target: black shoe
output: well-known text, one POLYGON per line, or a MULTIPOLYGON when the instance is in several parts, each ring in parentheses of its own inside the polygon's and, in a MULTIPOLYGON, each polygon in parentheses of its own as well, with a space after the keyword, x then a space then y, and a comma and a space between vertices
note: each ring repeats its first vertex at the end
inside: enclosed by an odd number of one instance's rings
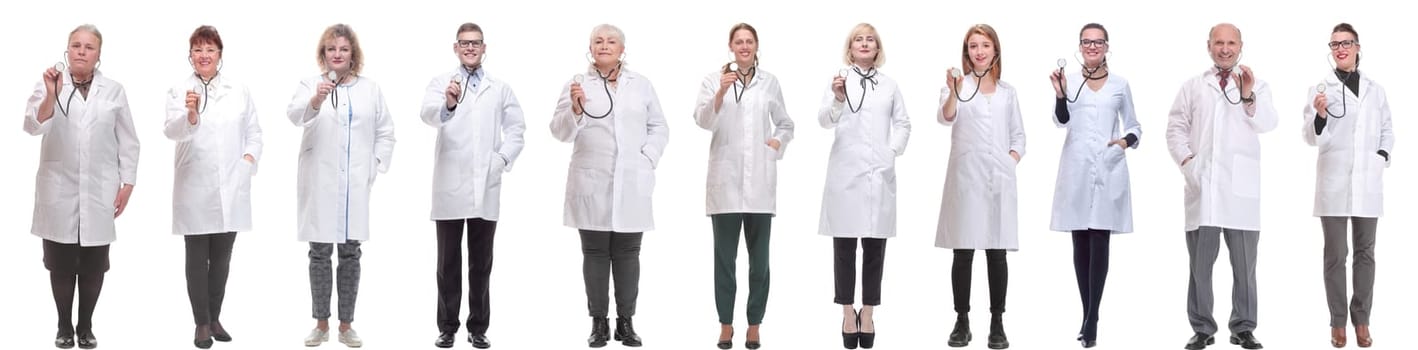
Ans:
MULTIPOLYGON (((872 332, 861 332, 861 323, 860 314, 857 315, 858 320, 857 320, 859 332, 859 337, 858 341, 861 348, 866 349, 871 349, 874 345, 874 339, 876 334, 874 328, 872 332)), ((873 327, 874 325, 874 319, 873 321, 873 327)))
POLYGON ((1238 345, 1245 349, 1262 349, 1263 347, 1261 343, 1256 339, 1252 331, 1242 331, 1230 336, 1230 340, 1231 344, 1238 345))
POLYGON ((860 337, 862 333, 860 332, 859 315, 856 311, 854 311, 855 317, 854 322, 858 331, 849 333, 844 330, 842 333, 843 339, 843 344, 845 349, 857 349, 859 344, 860 337))
POLYGON ((718 349, 731 349, 733 345, 732 340, 733 332, 731 331, 729 338, 725 340, 723 339, 719 340, 716 345, 718 349))
POLYGON ((221 342, 228 342, 232 341, 232 337, 224 328, 219 321, 213 321, 210 325, 212 338, 216 341, 221 342))
POLYGON ((97 347, 98 343, 94 335, 91 330, 80 330, 76 336, 77 340, 77 344, 80 349, 93 349, 97 347))
POLYGON ((469 334, 468 338, 468 342, 470 342, 474 348, 481 349, 487 349, 491 347, 491 344, 488 338, 483 334, 476 334, 478 335, 469 334))
POLYGON ((999 313, 993 313, 991 321, 990 332, 987 338, 987 347, 991 349, 1006 349, 1009 347, 1009 343, 1003 329, 1002 320, 1002 315, 999 313))
POLYGON ((634 347, 638 347, 642 346, 642 340, 636 333, 633 328, 631 318, 627 317, 618 317, 614 334, 614 340, 621 341, 623 346, 634 347))
POLYGON ((450 348, 454 346, 455 340, 455 333, 451 332, 441 332, 434 344, 437 348, 450 348))
POLYGON ((593 323, 591 335, 587 338, 588 346, 592 348, 600 348, 606 346, 610 336, 609 323, 608 319, 603 317, 593 318, 593 323))
POLYGON ((210 329, 210 326, 198 326, 195 332, 193 345, 200 349, 209 349, 213 345, 213 341, 210 329))
POLYGON ((1080 340, 1081 344, 1083 348, 1092 348, 1096 346, 1097 344, 1095 340, 1080 340))
POLYGON ((972 339, 972 335, 969 328, 968 317, 962 313, 957 318, 955 325, 948 338, 948 345, 951 347, 966 347, 972 339))
POLYGON ((1215 338, 1209 334, 1197 333, 1192 337, 1191 337, 1185 347, 1188 350, 1201 350, 1206 348, 1206 346, 1214 344, 1215 338))
POLYGON ((61 330, 56 334, 56 338, 54 344, 56 348, 65 349, 72 349, 75 345, 75 338, 73 330, 61 330))
POLYGON ((761 346, 761 341, 756 341, 750 340, 745 342, 745 345, 744 345, 746 349, 755 350, 760 348, 761 346))

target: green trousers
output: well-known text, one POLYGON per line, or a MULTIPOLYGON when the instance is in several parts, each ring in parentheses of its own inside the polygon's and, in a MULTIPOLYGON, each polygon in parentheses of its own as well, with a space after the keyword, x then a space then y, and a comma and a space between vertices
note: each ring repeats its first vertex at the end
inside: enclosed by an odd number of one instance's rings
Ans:
POLYGON ((747 306, 747 318, 750 325, 760 324, 764 315, 770 287, 769 248, 772 214, 754 214, 735 213, 711 215, 714 235, 714 256, 715 298, 720 324, 733 324, 734 305, 737 290, 736 265, 740 229, 744 233, 749 259, 749 290, 747 306))

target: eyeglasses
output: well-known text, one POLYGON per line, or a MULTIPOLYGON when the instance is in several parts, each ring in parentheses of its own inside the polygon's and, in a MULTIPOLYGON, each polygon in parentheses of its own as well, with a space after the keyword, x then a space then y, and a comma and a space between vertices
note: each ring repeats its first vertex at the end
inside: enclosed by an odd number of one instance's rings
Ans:
POLYGON ((1332 50, 1335 50, 1341 47, 1347 49, 1351 48, 1358 43, 1354 40, 1344 40, 1342 41, 1332 41, 1328 43, 1328 47, 1332 50))
POLYGON ((1101 40, 1083 39, 1078 42, 1081 47, 1104 47, 1108 44, 1106 40, 1101 40))
POLYGON ((480 48, 484 46, 484 40, 459 40, 455 43, 461 48, 480 48))
POLYGON ((214 55, 221 52, 221 49, 209 48, 195 48, 190 51, 193 55, 214 55))

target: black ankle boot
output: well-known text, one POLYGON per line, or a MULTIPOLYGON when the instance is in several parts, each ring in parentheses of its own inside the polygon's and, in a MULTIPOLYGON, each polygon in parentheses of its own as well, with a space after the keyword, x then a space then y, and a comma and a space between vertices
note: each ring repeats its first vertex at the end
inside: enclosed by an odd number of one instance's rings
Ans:
POLYGON ((614 339, 622 342, 622 345, 630 347, 637 347, 642 346, 641 338, 638 336, 633 328, 631 318, 627 317, 618 317, 614 334, 614 339))
POLYGON ((955 325, 948 338, 948 345, 951 347, 966 347, 972 339, 972 335, 969 326, 969 320, 966 313, 959 313, 955 325))
POLYGON ((593 319, 593 323, 591 333, 587 340, 589 348, 600 348, 606 346, 610 336, 610 331, 608 318, 598 317, 593 319))
POLYGON ((1003 327, 1002 315, 998 313, 992 314, 990 332, 987 345, 989 349, 1006 349, 1009 347, 1009 343, 1005 334, 1003 327))

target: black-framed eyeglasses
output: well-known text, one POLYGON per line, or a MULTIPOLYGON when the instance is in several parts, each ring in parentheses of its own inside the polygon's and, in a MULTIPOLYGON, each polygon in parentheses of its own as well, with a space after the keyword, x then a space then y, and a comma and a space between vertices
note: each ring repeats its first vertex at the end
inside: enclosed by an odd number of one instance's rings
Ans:
POLYGON ((1335 50, 1341 48, 1349 49, 1353 47, 1358 42, 1354 40, 1344 40, 1342 41, 1332 41, 1328 43, 1328 47, 1332 50, 1335 50))
POLYGON ((480 40, 459 40, 455 43, 461 48, 480 48, 484 46, 484 41, 479 39, 480 40))
POLYGON ((1081 39, 1078 44, 1082 47, 1104 47, 1109 43, 1105 40, 1081 39))

